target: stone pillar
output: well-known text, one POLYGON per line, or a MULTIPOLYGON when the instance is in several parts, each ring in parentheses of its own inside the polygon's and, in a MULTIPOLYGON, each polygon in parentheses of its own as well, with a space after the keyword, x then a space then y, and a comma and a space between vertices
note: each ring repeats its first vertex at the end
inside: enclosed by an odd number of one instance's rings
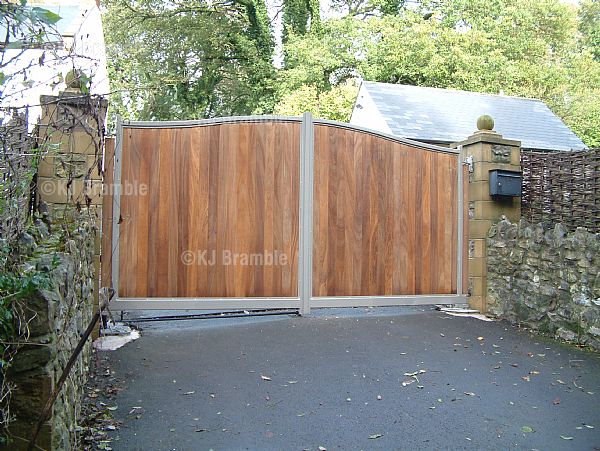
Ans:
POLYGON ((490 196, 490 171, 496 169, 515 171, 520 171, 520 142, 503 138, 499 133, 493 131, 493 120, 488 116, 483 116, 477 121, 478 131, 464 141, 452 145, 461 148, 461 161, 470 161, 468 194, 469 202, 469 281, 468 285, 469 301, 469 306, 482 312, 487 312, 487 275, 486 242, 488 232, 492 224, 505 216, 513 222, 518 222, 520 218, 521 202, 520 197, 507 197, 497 198, 490 196))
MULTIPOLYGON (((83 94, 76 82, 57 96, 41 96, 42 114, 38 127, 39 144, 42 149, 42 157, 38 167, 36 201, 41 213, 49 216, 50 221, 68 219, 77 210, 89 213, 96 223, 96 231, 100 230, 102 199, 102 153, 107 101, 102 98, 83 94)), ((96 232, 94 265, 96 269, 95 300, 98 301, 100 266, 100 233, 96 232)))

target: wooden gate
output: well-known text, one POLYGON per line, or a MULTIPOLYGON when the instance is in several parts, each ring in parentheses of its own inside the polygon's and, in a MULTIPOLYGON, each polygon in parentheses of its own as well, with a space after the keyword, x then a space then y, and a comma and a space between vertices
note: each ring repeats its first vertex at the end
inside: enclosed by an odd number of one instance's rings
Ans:
POLYGON ((312 307, 466 303, 463 288, 466 279, 465 196, 463 168, 457 150, 423 144, 340 123, 313 119, 309 113, 300 118, 259 116, 176 122, 118 122, 114 161, 109 161, 106 167, 115 171, 107 176, 104 229, 111 229, 112 243, 105 243, 104 253, 111 252, 111 259, 105 259, 103 271, 110 271, 116 295, 110 306, 115 310, 152 309, 218 309, 297 308, 304 314, 312 307))

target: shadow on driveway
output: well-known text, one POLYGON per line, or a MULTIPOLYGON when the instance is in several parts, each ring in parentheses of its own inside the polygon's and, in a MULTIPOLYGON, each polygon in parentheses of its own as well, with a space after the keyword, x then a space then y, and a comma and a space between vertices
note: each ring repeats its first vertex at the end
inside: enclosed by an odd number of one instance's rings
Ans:
POLYGON ((248 449, 309 450, 430 449, 490 449, 591 450, 600 448, 600 355, 554 343, 502 323, 454 317, 426 308, 323 310, 308 318, 286 317, 200 320, 143 324, 142 338, 106 355, 117 379, 123 380, 124 390, 113 400, 119 407, 113 414, 124 423, 120 429, 111 433, 114 450, 227 450, 248 449))

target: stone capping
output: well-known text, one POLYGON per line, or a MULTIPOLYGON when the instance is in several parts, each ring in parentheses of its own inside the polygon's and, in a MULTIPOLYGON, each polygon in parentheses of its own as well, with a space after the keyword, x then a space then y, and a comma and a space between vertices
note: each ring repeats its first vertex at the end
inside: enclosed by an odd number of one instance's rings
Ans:
POLYGON ((487 293, 489 312, 512 323, 520 324, 564 340, 580 343, 600 351, 600 233, 592 233, 583 227, 570 232, 561 223, 545 223, 531 224, 524 220, 514 223, 503 219, 492 225, 488 233, 487 244, 488 271, 487 276, 487 293))
POLYGON ((483 130, 476 132, 465 140, 453 143, 449 146, 453 147, 464 146, 479 143, 499 144, 517 147, 521 147, 521 142, 517 140, 506 139, 500 134, 494 131, 483 130))

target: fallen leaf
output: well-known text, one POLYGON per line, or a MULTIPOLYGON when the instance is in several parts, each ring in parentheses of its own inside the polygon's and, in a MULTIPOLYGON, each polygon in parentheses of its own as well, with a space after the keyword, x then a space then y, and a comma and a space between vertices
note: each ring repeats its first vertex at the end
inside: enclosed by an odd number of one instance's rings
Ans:
POLYGON ((560 438, 564 440, 573 440, 573 437, 569 436, 566 436, 560 435, 560 438))
POLYGON ((522 428, 521 426, 521 431, 525 433, 533 433, 534 431, 534 429, 532 427, 528 426, 523 426, 522 428))
POLYGON ((383 436, 383 434, 373 434, 369 436, 369 439, 377 439, 383 436))
POLYGON ((266 376, 262 375, 261 374, 261 379, 267 381, 271 381, 271 377, 266 376))
POLYGON ((413 377, 419 374, 423 374, 426 373, 426 370, 422 369, 411 373, 404 373, 404 376, 413 377))

